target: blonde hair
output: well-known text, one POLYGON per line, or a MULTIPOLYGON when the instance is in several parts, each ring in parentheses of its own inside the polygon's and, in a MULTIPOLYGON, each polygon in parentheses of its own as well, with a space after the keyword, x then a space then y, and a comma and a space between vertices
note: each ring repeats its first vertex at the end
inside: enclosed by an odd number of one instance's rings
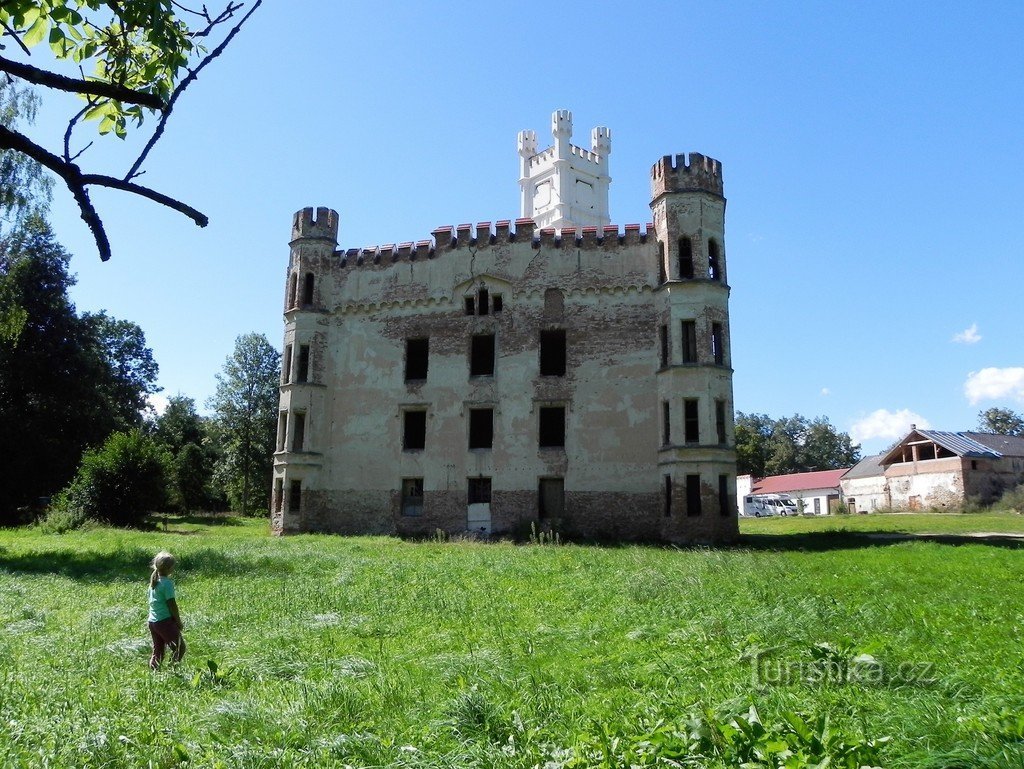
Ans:
POLYGON ((175 563, 175 559, 173 555, 166 551, 160 551, 153 559, 151 563, 152 571, 150 579, 150 587, 154 589, 157 585, 161 576, 166 576, 174 567, 175 563))

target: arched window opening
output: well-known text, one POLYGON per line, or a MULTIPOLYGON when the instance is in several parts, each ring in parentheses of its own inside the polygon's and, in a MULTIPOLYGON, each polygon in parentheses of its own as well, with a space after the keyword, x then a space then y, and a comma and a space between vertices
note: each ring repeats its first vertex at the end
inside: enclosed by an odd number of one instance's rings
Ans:
POLYGON ((679 271, 680 279, 692 279, 694 275, 692 245, 692 240, 688 237, 682 237, 679 241, 679 271))
POLYGON ((303 297, 302 301, 303 305, 312 305, 314 298, 314 275, 311 271, 305 274, 303 293, 303 297))
POLYGON ((667 280, 667 276, 665 262, 665 247, 663 242, 658 241, 658 259, 659 279, 659 283, 665 283, 667 280))
POLYGON ((717 281, 721 279, 720 256, 719 246, 715 240, 709 240, 708 245, 708 275, 711 280, 717 281))
POLYGON ((295 307, 297 302, 297 274, 292 273, 289 280, 287 296, 286 297, 286 304, 288 308, 295 307))

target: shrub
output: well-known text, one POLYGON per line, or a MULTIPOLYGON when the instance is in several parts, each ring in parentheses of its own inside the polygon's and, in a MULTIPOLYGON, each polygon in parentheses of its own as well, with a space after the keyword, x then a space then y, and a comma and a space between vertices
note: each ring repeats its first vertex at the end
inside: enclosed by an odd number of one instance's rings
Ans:
POLYGON ((840 502, 834 506, 832 510, 833 514, 838 515, 846 515, 850 514, 850 510, 848 506, 844 502, 840 502))
POLYGON ((1014 488, 1004 492, 997 506, 1004 509, 1012 510, 1018 513, 1024 513, 1024 483, 1014 488))
POLYGON ((76 528, 89 519, 117 525, 137 525, 147 514, 163 507, 166 503, 166 480, 168 459, 165 452, 149 437, 137 431, 113 433, 101 448, 87 451, 75 476, 69 484, 57 497, 46 520, 46 526, 59 529, 76 528))

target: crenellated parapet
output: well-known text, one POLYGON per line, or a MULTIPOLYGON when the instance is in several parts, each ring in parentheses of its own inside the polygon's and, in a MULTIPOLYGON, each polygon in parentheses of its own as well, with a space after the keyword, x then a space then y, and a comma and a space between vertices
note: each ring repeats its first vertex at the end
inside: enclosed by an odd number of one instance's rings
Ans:
POLYGON ((679 192, 704 191, 723 196, 724 192, 721 163, 714 159, 692 151, 689 155, 681 154, 664 157, 655 163, 651 171, 651 190, 652 200, 667 192, 679 192))
POLYGON ((339 228, 339 217, 337 212, 326 207, 308 207, 294 213, 291 239, 320 239, 329 240, 337 243, 339 228))
POLYGON ((574 228, 543 228, 538 230, 534 221, 528 218, 519 218, 513 223, 509 220, 473 224, 447 225, 433 229, 430 240, 344 249, 337 252, 341 267, 360 267, 366 265, 388 265, 398 262, 414 262, 432 259, 442 254, 461 249, 479 249, 509 243, 530 243, 534 249, 613 248, 647 243, 655 232, 654 224, 630 223, 621 228, 616 225, 574 228))

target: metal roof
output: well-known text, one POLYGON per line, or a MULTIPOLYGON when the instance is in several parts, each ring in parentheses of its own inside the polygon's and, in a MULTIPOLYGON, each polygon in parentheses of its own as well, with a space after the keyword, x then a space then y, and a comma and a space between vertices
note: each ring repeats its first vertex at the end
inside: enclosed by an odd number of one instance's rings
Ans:
POLYGON ((763 494, 839 488, 839 479, 848 470, 840 469, 838 470, 818 471, 766 477, 753 482, 751 494, 763 494))
POLYGON ((928 439, 961 456, 992 458, 1001 458, 1001 454, 969 437, 967 433, 925 430, 916 430, 919 434, 928 439))
POLYGON ((961 457, 997 459, 1001 458, 1002 454, 973 439, 968 435, 979 435, 959 432, 914 429, 902 440, 882 457, 879 464, 886 465, 891 464, 896 460, 894 456, 898 452, 902 457, 902 448, 915 436, 919 436, 936 444, 961 457))

